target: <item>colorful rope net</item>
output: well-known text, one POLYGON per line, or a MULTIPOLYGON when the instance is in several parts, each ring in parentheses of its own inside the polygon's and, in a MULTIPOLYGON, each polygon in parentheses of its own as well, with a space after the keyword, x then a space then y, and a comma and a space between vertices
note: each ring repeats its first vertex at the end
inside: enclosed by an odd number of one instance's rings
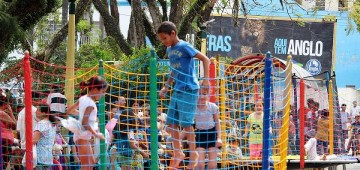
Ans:
MULTIPOLYGON (((2 118, 9 117, 10 121, 1 118, 2 133, 2 167, 9 169, 21 169, 21 167, 26 167, 25 160, 25 153, 28 149, 26 143, 26 130, 30 128, 28 124, 32 124, 33 137, 35 137, 36 131, 41 132, 40 137, 33 146, 33 153, 32 165, 39 167, 45 165, 51 165, 55 168, 76 167, 75 157, 76 151, 72 136, 66 129, 54 122, 51 125, 37 122, 43 121, 36 110, 43 111, 41 106, 48 105, 48 110, 43 112, 51 115, 66 118, 67 100, 64 95, 65 81, 65 75, 66 67, 51 64, 43 62, 29 56, 31 68, 30 72, 32 81, 32 89, 26 89, 24 85, 24 60, 1 72, 0 80, 2 92, 1 103, 1 110, 7 114, 1 116, 2 118), (28 122, 25 118, 25 99, 26 101, 25 92, 29 90, 32 97, 32 112, 30 114, 32 118, 28 122), (52 129, 54 133, 48 133, 48 129, 52 129), (50 152, 51 155, 45 155, 50 152), (52 140, 45 140, 50 138, 52 140)), ((73 78, 76 86, 71 89, 77 100, 81 94, 79 83, 97 74, 97 65, 93 68, 83 68, 81 69, 75 68, 76 75, 73 78)))
POLYGON ((267 152, 268 159, 270 163, 270 167, 276 169, 286 169, 286 163, 288 147, 289 119, 290 104, 291 72, 291 66, 284 63, 280 63, 278 60, 274 60, 271 73, 271 87, 264 87, 264 81, 265 77, 264 70, 264 63, 265 57, 250 66, 238 65, 228 65, 220 63, 219 68, 220 79, 219 77, 220 90, 218 98, 220 98, 220 111, 225 113, 221 120, 225 120, 223 138, 227 150, 222 152, 222 167, 231 168, 258 169, 262 169, 262 163, 263 153, 267 152), (270 117, 266 118, 263 113, 264 107, 263 102, 265 97, 271 99, 270 117), (265 88, 271 88, 271 97, 264 96, 264 92, 265 88), (265 119, 270 119, 270 128, 264 130, 265 119), (269 148, 263 148, 263 142, 269 142, 269 148), (268 133, 269 138, 263 138, 265 133, 268 133))
MULTIPOLYGON (((169 77, 186 84, 187 75, 179 75, 180 79, 168 74, 169 66, 164 62, 158 62, 157 69, 163 72, 155 74, 155 90, 157 94, 165 86, 169 86, 169 92, 162 98, 150 94, 155 91, 151 89, 151 75, 146 65, 140 68, 131 68, 132 63, 122 63, 122 65, 113 65, 107 62, 102 62, 92 68, 75 68, 75 72, 73 92, 75 97, 75 102, 89 91, 80 87, 80 83, 98 75, 104 77, 107 83, 107 89, 104 96, 97 103, 98 111, 97 115, 98 131, 104 133, 105 141, 92 137, 90 145, 95 159, 94 166, 101 168, 116 169, 142 169, 155 168, 150 163, 155 163, 157 169, 164 169, 176 164, 178 169, 184 169, 195 165, 218 169, 261 169, 264 165, 264 158, 269 164, 269 168, 280 169, 287 169, 286 159, 299 159, 301 147, 300 142, 300 115, 297 111, 300 107, 300 81, 293 77, 290 59, 287 63, 273 58, 271 67, 265 68, 265 57, 249 66, 226 64, 212 60, 209 93, 204 86, 199 90, 175 88, 166 83, 169 77), (265 109, 263 103, 266 99, 270 101, 270 107, 265 109), (265 86, 265 79, 271 80, 270 86, 265 86), (271 75, 265 75, 265 69, 270 69, 271 75), (266 90, 272 91, 269 96, 263 95, 266 90), (268 108, 269 116, 264 118, 264 112, 268 108), (269 122, 269 128, 264 129, 265 122, 269 122), (180 124, 182 128, 175 127, 170 124, 180 124), (263 147, 264 142, 268 143, 268 148, 263 147), (292 87, 295 80, 296 84, 292 87)), ((67 120, 78 120, 77 115, 64 115, 73 103, 68 103, 66 99, 61 99, 61 95, 56 96, 52 93, 63 93, 66 82, 65 77, 66 67, 53 65, 30 58, 32 77, 33 106, 41 102, 48 103, 55 110, 54 114, 67 120)), ((15 123, 5 123, 1 130, 8 129, 15 132, 10 143, 3 139, 2 145, 3 167, 21 168, 25 148, 23 144, 24 140, 21 136, 16 134, 16 122, 19 122, 18 114, 24 106, 22 101, 24 90, 30 90, 23 88, 23 68, 21 62, 16 65, 2 72, 0 81, 12 91, 19 91, 14 96, 17 100, 6 101, 12 108, 15 123)), ((51 166, 64 169, 80 169, 78 150, 75 144, 71 127, 65 128, 59 125, 51 149, 53 156, 51 166)), ((331 108, 327 101, 328 94, 325 88, 317 83, 325 80, 307 80, 305 100, 312 98, 322 102, 319 109, 326 108, 331 108)), ((37 153, 37 162, 41 162, 41 149, 37 153)), ((334 145, 335 151, 340 150, 340 145, 334 145)), ((333 110, 338 110, 339 106, 335 105, 333 110)), ((40 128, 35 125, 33 129, 40 128)), ((315 126, 320 131, 320 126, 315 126)), ((20 133, 25 131, 18 129, 20 133)), ((335 135, 340 132, 334 131, 335 135)))
POLYGON ((315 149, 312 156, 308 154, 306 160, 318 160, 322 159, 326 160, 331 159, 346 159, 349 150, 347 147, 349 141, 351 123, 353 123, 349 114, 345 112, 342 114, 337 93, 336 83, 334 80, 335 77, 331 77, 327 71, 321 74, 316 76, 309 76, 301 78, 294 76, 293 81, 294 87, 291 102, 291 113, 295 131, 293 132, 292 153, 300 155, 300 160, 304 160, 305 151, 309 152, 309 148, 312 142, 311 138, 316 139, 317 144, 313 144, 315 149))

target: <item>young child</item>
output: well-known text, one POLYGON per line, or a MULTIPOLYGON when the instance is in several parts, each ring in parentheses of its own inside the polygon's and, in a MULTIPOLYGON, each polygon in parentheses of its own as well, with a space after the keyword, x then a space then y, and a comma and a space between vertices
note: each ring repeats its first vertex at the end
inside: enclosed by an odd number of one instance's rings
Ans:
POLYGON ((53 163, 53 155, 52 151, 55 140, 56 132, 56 124, 55 126, 56 121, 55 117, 52 115, 50 115, 50 110, 49 106, 45 104, 41 104, 37 109, 36 114, 37 118, 40 120, 36 125, 34 129, 33 142, 33 143, 37 145, 36 150, 38 156, 37 157, 37 165, 36 170, 50 170, 53 163))
MULTIPOLYGON (((115 162, 116 158, 120 160, 120 165, 122 170, 143 169, 142 163, 141 163, 143 159, 149 158, 149 155, 147 151, 142 149, 139 145, 139 143, 136 139, 136 128, 138 122, 135 115, 132 110, 127 110, 122 112, 119 116, 118 123, 113 132, 114 134, 114 139, 113 141, 116 146, 111 150, 112 154, 116 154, 116 157, 111 161, 115 162)), ((114 167, 116 166, 112 165, 114 169, 114 167)))
POLYGON ((353 155, 354 155, 358 152, 359 148, 358 146, 359 144, 360 132, 359 134, 360 124, 360 115, 355 115, 355 119, 354 121, 351 125, 351 133, 349 141, 347 147, 347 151, 349 151, 351 147, 352 151, 353 155))
POLYGON ((315 133, 316 133, 314 129, 311 130, 306 132, 306 136, 310 137, 308 138, 310 139, 306 142, 305 147, 305 149, 307 157, 307 160, 314 160, 318 159, 317 152, 317 141, 315 137, 315 133))
MULTIPOLYGON (((243 158, 242 151, 240 147, 240 140, 235 136, 230 136, 228 141, 229 143, 226 147, 226 149, 228 153, 228 160, 238 160, 243 158)), ((238 165, 235 163, 230 163, 228 169, 232 170, 239 169, 238 165)))
POLYGON ((250 129, 249 138, 250 160, 251 159, 260 159, 262 154, 262 143, 263 137, 262 139, 263 133, 263 104, 260 100, 255 103, 255 112, 249 115, 247 119, 247 125, 246 127, 244 136, 246 137, 250 129))
POLYGON ((201 88, 199 94, 199 98, 196 111, 195 119, 196 131, 195 130, 196 136, 196 142, 197 150, 199 157, 197 169, 204 170, 205 168, 205 157, 208 152, 208 164, 207 169, 217 169, 217 160, 216 162, 218 152, 218 148, 222 146, 221 133, 220 123, 219 118, 219 110, 217 105, 208 101, 209 99, 209 90, 201 88))
POLYGON ((158 36, 161 42, 167 47, 166 54, 170 61, 171 69, 170 76, 165 86, 161 90, 159 94, 160 98, 164 98, 172 82, 175 81, 175 84, 173 88, 173 92, 169 106, 168 112, 167 123, 169 126, 169 132, 173 138, 174 152, 173 161, 169 168, 176 168, 185 156, 180 147, 179 125, 183 128, 189 142, 189 147, 191 152, 190 157, 190 163, 188 167, 190 169, 194 169, 197 163, 198 155, 195 149, 195 136, 193 126, 195 113, 198 97, 199 84, 196 75, 194 58, 198 58, 203 63, 204 79, 202 85, 207 88, 209 87, 209 83, 208 79, 209 75, 209 61, 208 57, 192 47, 189 43, 179 39, 177 35, 177 29, 174 23, 165 20, 159 27, 157 31, 158 36))
POLYGON ((327 109, 323 109, 321 112, 321 114, 318 120, 317 129, 316 138, 318 141, 319 148, 320 150, 320 154, 326 154, 328 153, 329 137, 329 121, 328 116, 329 118, 329 112, 327 109))
POLYGON ((88 81, 80 83, 80 86, 85 89, 86 88, 88 89, 88 93, 79 98, 79 101, 68 109, 67 113, 70 113, 78 107, 79 109, 79 118, 80 128, 79 133, 74 133, 74 141, 78 149, 78 154, 80 161, 81 165, 81 169, 88 170, 92 170, 95 163, 95 159, 91 145, 91 138, 94 137, 105 140, 104 134, 98 132, 97 121, 97 108, 95 102, 99 100, 104 94, 107 88, 107 84, 103 78, 99 76, 93 76, 88 81))
POLYGON ((53 85, 49 95, 48 96, 46 102, 50 107, 51 111, 51 113, 57 116, 62 117, 66 114, 67 102, 67 100, 65 96, 61 93, 61 89, 59 86, 55 85, 53 85))

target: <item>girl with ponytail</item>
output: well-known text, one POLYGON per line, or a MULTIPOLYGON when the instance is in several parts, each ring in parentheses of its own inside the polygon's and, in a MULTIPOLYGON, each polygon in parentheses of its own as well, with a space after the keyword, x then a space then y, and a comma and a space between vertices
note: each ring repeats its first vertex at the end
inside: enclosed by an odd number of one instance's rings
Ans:
POLYGON ((105 94, 107 87, 107 83, 103 78, 99 76, 95 76, 84 82, 79 83, 82 90, 87 89, 87 93, 79 98, 78 102, 72 106, 67 110, 67 114, 72 113, 78 108, 78 112, 79 118, 78 123, 80 127, 72 125, 74 121, 66 120, 64 119, 61 121, 64 127, 68 128, 70 131, 74 132, 74 141, 77 146, 78 150, 78 156, 80 160, 82 170, 92 170, 95 163, 96 163, 93 150, 91 144, 91 138, 94 137, 105 141, 105 136, 98 131, 97 114, 98 111, 95 102, 99 100, 105 94))

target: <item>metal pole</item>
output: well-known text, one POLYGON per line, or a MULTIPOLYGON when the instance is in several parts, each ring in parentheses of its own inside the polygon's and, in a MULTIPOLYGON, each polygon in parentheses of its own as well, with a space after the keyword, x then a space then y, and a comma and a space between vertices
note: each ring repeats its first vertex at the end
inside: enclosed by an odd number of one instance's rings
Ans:
POLYGON ((305 160, 304 162, 305 154, 305 147, 304 149, 305 141, 305 135, 304 131, 305 125, 305 84, 303 79, 300 79, 300 106, 299 110, 300 128, 300 168, 303 169, 304 169, 305 165, 305 160))
MULTIPOLYGON (((99 118, 100 132, 105 135, 105 98, 103 97, 101 97, 99 101, 99 106, 98 104, 99 110, 99 118)), ((106 145, 104 140, 100 140, 100 169, 102 170, 106 170, 106 155, 107 151, 106 150, 106 145)), ((99 62, 98 75, 104 78, 104 71, 103 62, 100 58, 99 62)))
POLYGON ((330 147, 329 152, 330 154, 334 154, 334 115, 333 93, 333 84, 331 79, 329 82, 329 114, 329 143, 330 147))
POLYGON ((151 170, 157 170, 158 168, 158 141, 157 120, 157 71, 157 61, 155 55, 155 51, 151 49, 150 69, 150 78, 149 76, 150 82, 150 124, 151 132, 150 136, 151 144, 151 170))
POLYGON ((33 169, 33 141, 32 136, 33 138, 32 115, 32 86, 31 67, 29 59, 30 57, 28 50, 27 52, 26 50, 25 55, 23 62, 24 74, 25 104, 25 122, 26 128, 25 132, 26 142, 26 169, 33 169))
POLYGON ((272 61, 270 52, 266 52, 265 67, 265 73, 264 94, 264 105, 263 126, 263 140, 262 165, 262 169, 265 170, 269 170, 270 168, 270 140, 270 123, 271 103, 271 81, 272 77, 271 73, 272 69, 272 61))
POLYGON ((75 54, 75 0, 69 0, 69 14, 68 35, 67 49, 66 60, 66 72, 65 91, 65 95, 67 98, 67 105, 69 106, 73 104, 74 102, 74 80, 75 54))

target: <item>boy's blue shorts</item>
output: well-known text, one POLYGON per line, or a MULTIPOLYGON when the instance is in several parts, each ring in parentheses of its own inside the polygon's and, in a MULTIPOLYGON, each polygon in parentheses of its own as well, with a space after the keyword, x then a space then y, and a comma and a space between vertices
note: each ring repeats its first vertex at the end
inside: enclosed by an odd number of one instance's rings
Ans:
POLYGON ((171 125, 171 124, 175 125, 179 125, 182 127, 188 127, 193 125, 194 123, 195 114, 197 106, 198 96, 198 89, 194 90, 176 91, 174 90, 173 92, 168 109, 166 124, 171 125))

